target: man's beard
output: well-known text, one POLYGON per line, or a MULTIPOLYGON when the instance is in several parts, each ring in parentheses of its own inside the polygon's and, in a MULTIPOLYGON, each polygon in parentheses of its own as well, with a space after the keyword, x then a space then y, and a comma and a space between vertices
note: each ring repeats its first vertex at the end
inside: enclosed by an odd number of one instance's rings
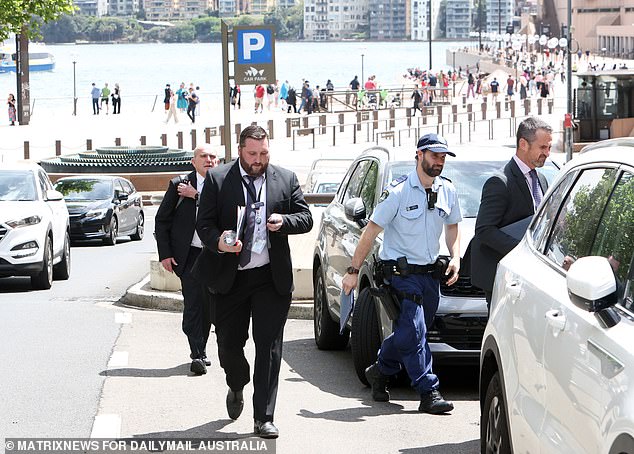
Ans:
POLYGON ((443 169, 443 165, 431 166, 423 159, 422 158, 421 164, 423 172, 429 176, 433 178, 434 178, 440 175, 443 169))
POLYGON ((240 163, 242 167, 247 173, 250 176, 255 177, 259 177, 265 173, 268 166, 268 163, 261 163, 260 167, 256 169, 253 165, 248 165, 240 156, 240 163))

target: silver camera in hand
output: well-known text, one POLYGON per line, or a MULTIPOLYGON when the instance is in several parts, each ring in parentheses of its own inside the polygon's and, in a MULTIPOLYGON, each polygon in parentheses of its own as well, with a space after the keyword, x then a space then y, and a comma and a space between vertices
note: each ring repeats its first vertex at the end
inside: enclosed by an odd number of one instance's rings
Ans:
POLYGON ((228 245, 232 246, 236 244, 237 238, 237 233, 234 231, 229 231, 225 233, 224 240, 225 244, 228 245))

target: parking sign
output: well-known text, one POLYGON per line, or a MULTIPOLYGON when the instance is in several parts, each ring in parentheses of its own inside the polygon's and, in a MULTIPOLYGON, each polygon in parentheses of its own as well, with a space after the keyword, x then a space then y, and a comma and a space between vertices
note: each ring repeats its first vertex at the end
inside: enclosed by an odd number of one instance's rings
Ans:
POLYGON ((252 84, 275 83, 276 78, 275 73, 275 56, 274 27, 261 25, 263 26, 237 26, 233 28, 234 40, 234 77, 237 84, 252 84))

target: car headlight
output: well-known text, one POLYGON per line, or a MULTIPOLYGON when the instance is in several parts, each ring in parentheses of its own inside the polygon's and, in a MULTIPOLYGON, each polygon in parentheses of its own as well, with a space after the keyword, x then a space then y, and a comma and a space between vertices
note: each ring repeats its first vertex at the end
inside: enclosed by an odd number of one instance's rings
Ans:
POLYGON ((85 215, 86 218, 97 219, 105 217, 109 209, 105 208, 101 208, 103 209, 96 209, 88 211, 85 215))
POLYGON ((37 215, 27 217, 17 220, 13 220, 5 223, 12 228, 16 228, 28 226, 35 225, 41 222, 41 217, 37 215))

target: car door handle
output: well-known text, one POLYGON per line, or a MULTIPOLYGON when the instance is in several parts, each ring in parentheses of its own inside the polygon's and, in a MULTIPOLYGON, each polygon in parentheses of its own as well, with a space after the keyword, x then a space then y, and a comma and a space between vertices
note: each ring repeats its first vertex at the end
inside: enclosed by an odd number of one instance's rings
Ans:
POLYGON ((566 323, 566 317, 562 314, 560 310, 553 310, 546 312, 545 317, 548 323, 552 326, 560 331, 564 330, 566 323))
POLYGON ((506 284, 506 290, 509 295, 510 296, 512 301, 515 302, 521 295, 521 287, 518 281, 512 281, 506 284))
POLYGON ((348 233, 348 231, 349 231, 347 226, 346 225, 342 225, 342 226, 338 228, 339 232, 343 234, 348 233))

